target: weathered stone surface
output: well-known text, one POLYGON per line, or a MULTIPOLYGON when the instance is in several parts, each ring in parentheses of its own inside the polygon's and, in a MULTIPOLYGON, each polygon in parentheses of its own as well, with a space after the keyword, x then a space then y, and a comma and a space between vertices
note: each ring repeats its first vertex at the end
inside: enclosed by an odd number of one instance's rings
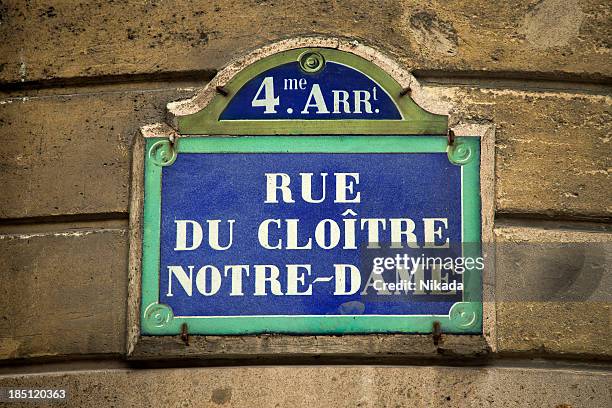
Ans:
MULTIPOLYGON (((189 91, 165 90, 156 92, 138 91, 13 99, 0 102, 0 160, 3 170, 4 193, 0 199, 0 218, 16 218, 55 215, 86 214, 126 212, 129 196, 129 159, 130 140, 140 125, 163 119, 165 102, 194 93, 189 91)), ((595 218, 610 218, 612 214, 612 200, 609 193, 612 189, 610 143, 612 101, 606 96, 451 87, 447 89, 430 85, 427 89, 432 96, 456 105, 451 114, 454 121, 493 122, 496 126, 496 170, 497 210, 502 213, 595 218)))
POLYGON ((107 2, 96 0, 76 3, 39 1, 13 1, 4 2, 0 9, 0 82, 13 82, 82 77, 204 70, 217 70, 245 50, 291 36, 317 34, 355 38, 385 49, 401 58, 408 66, 423 70, 518 72, 536 73, 550 77, 568 75, 597 79, 609 76, 612 69, 609 63, 610 9, 608 2, 600 0, 561 0, 494 2, 485 0, 456 2, 411 0, 344 1, 340 2, 294 0, 282 2, 247 0, 233 0, 220 3, 196 1, 178 2, 107 2))
POLYGON ((71 354, 119 354, 124 352, 127 279, 127 246, 125 229, 110 228, 106 229, 78 229, 59 232, 24 233, 0 235, 0 360, 31 357, 41 357, 71 354))
MULTIPOLYGON (((608 372, 596 371, 554 369, 428 367, 334 366, 286 367, 271 366, 267 367, 195 368, 153 370, 135 370, 117 369, 6 376, 0 378, 0 386, 26 388, 63 388, 68 390, 69 396, 66 406, 83 408, 104 406, 115 407, 144 407, 153 406, 176 407, 209 407, 213 406, 250 407, 281 407, 285 406, 308 407, 396 407, 400 406, 423 407, 572 407, 597 408, 609 405, 611 376, 608 372)), ((16 404, 10 406, 31 406, 31 403, 16 404)))
MULTIPOLYGON (((127 280, 127 233, 122 225, 104 228, 97 227, 29 234, 9 233, 0 236, 0 256, 3 272, 0 276, 0 359, 85 354, 124 353, 127 280)), ((598 250, 609 251, 612 235, 608 232, 576 231, 562 225, 550 225, 546 227, 524 227, 502 226, 496 230, 498 246, 496 273, 497 313, 497 348, 502 353, 509 353, 590 355, 599 358, 609 358, 612 354, 612 345, 608 335, 610 328, 610 295, 612 275, 609 264, 602 270, 596 254, 598 250), (596 243, 580 265, 585 266, 577 272, 574 264, 567 265, 571 258, 543 259, 533 248, 543 242, 580 243, 596 243), (571 297, 544 298, 542 293, 554 294, 558 282, 550 282, 551 276, 560 276, 563 281, 572 282, 565 290, 571 297), (585 281, 588 287, 589 279, 597 282, 593 290, 585 292, 585 281), (517 243, 528 244, 521 248, 517 243)), ((248 343, 236 338, 224 342, 214 337, 193 341, 193 347, 185 354, 180 351, 185 348, 179 339, 170 339, 164 347, 169 355, 214 358, 234 358, 251 355, 250 344, 264 357, 281 357, 301 348, 302 354, 323 349, 331 355, 334 349, 339 357, 384 355, 390 357, 412 355, 426 356, 441 353, 448 357, 463 356, 469 358, 486 355, 485 346, 475 340, 444 339, 437 351, 427 336, 408 342, 400 337, 394 338, 360 339, 346 344, 337 339, 297 338, 262 338, 248 343), (393 353, 394 345, 401 345, 402 353, 393 353)), ((162 350, 149 347, 138 351, 138 358, 153 358, 162 350)))
POLYGON ((64 96, 7 99, 0 102, 0 165, 3 181, 3 193, 0 198, 0 218, 16 218, 58 215, 85 214, 126 212, 129 192, 129 174, 130 142, 142 124, 161 120, 165 112, 165 104, 174 98, 184 97, 187 93, 172 89, 157 91, 137 91, 90 94, 86 93, 64 96))
POLYGON ((430 87, 425 88, 432 96, 453 105, 451 112, 451 127, 457 122, 492 122, 496 127, 496 213, 561 217, 610 219, 612 215, 612 178, 610 174, 612 163, 610 136, 612 129, 612 98, 603 95, 599 96, 561 92, 541 92, 501 89, 488 89, 472 87, 430 87))
POLYGON ((497 245, 495 274, 496 278, 497 340, 498 351, 502 353, 522 353, 526 352, 558 354, 590 354, 609 358, 612 354, 612 341, 609 336, 612 307, 612 268, 608 259, 612 251, 612 233, 608 231, 577 231, 569 229, 549 229, 530 227, 501 226, 495 230, 497 245))
POLYGON ((500 213, 514 213, 543 214, 551 216, 582 216, 598 218, 612 217, 612 178, 609 171, 612 166, 610 135, 612 128, 612 99, 608 97, 587 97, 583 95, 522 93, 498 91, 475 91, 482 96, 480 100, 468 105, 466 110, 494 109, 493 119, 498 130, 496 134, 496 183, 497 207, 500 213))
POLYGON ((213 360, 218 361, 223 360, 276 361, 288 359, 294 362, 298 359, 304 362, 312 362, 322 357, 328 361, 343 362, 352 361, 386 363, 396 363, 426 359, 447 361, 464 359, 481 360, 489 355, 490 349, 483 337, 479 335, 443 335, 435 346, 431 335, 397 334, 375 335, 319 336, 264 335, 258 336, 190 336, 188 348, 179 336, 150 337, 146 336, 139 339, 133 352, 128 358, 136 360, 191 358, 213 360))

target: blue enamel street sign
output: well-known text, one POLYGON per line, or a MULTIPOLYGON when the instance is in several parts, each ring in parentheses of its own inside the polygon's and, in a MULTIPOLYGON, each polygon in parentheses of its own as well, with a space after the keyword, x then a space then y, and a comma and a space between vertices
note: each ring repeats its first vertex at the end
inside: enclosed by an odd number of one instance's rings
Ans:
POLYGON ((384 73, 361 59, 333 50, 293 51, 256 64, 247 74, 239 75, 202 111, 178 120, 183 136, 174 144, 163 138, 149 138, 146 143, 141 326, 142 335, 178 335, 186 323, 191 334, 242 334, 265 333, 319 334, 344 333, 428 333, 436 321, 446 333, 478 333, 482 332, 480 184, 480 139, 462 136, 449 146, 447 137, 439 134, 439 118, 421 110, 412 100, 401 99, 399 86, 384 73))
POLYGON ((328 62, 323 70, 313 73, 304 72, 297 61, 276 67, 259 75, 240 89, 220 117, 221 120, 317 119, 321 120, 332 119, 356 119, 360 120, 375 119, 402 119, 401 115, 390 96, 374 81, 362 73, 343 64, 328 62))
MULTIPOLYGON (((443 246, 445 242, 461 242, 461 168, 450 163, 445 153, 296 154, 292 153, 201 153, 180 155, 176 162, 162 171, 161 253, 160 301, 171 307, 175 316, 196 316, 295 315, 318 316, 351 314, 398 315, 433 313, 447 315, 454 302, 462 300, 461 291, 451 290, 443 299, 399 301, 392 296, 380 295, 381 299, 363 299, 370 270, 366 274, 362 264, 369 253, 389 256, 391 251, 368 249, 369 239, 373 239, 370 247, 414 242, 414 246, 424 247, 429 236, 432 245, 443 246)), ((450 283, 461 285, 461 275, 444 270, 450 283)), ((395 268, 384 275, 396 274, 395 268)))

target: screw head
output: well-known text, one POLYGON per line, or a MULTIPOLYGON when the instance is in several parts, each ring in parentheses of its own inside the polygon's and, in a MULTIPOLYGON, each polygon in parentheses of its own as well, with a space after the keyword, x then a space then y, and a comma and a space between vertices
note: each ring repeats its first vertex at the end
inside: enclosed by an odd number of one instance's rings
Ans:
POLYGON ((318 52, 306 51, 300 55, 298 61, 302 70, 308 73, 314 73, 322 70, 325 64, 325 60, 323 56, 318 52))
POLYGON ((168 166, 173 164, 177 157, 177 153, 176 150, 170 141, 166 140, 162 140, 157 142, 152 145, 149 151, 149 156, 153 163, 159 166, 168 166))
POLYGON ((472 150, 468 145, 461 142, 455 142, 454 144, 449 146, 447 150, 448 157, 451 162, 457 165, 464 165, 470 162, 473 157, 472 150))

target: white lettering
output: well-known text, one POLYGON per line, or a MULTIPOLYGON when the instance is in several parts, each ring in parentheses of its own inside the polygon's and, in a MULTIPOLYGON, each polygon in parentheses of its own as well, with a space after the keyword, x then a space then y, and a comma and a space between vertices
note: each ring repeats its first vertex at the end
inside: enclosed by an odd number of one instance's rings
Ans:
POLYGON ((332 90, 333 96, 333 114, 342 113, 351 113, 349 102, 348 103, 349 94, 347 91, 341 90, 332 90), (340 112, 340 104, 342 104, 342 112, 340 112))
POLYGON ((334 295, 351 295, 355 293, 359 290, 361 283, 361 276, 357 267, 353 265, 347 264, 334 264, 335 276, 335 288, 334 295), (347 279, 347 272, 350 273, 348 282, 347 279), (350 289, 347 290, 347 282, 350 285, 348 285, 350 289))
POLYGON ((329 112, 322 94, 319 84, 314 84, 312 87, 305 106, 301 112, 303 114, 310 114, 309 110, 312 106, 317 108, 316 114, 328 114, 329 112), (314 103, 311 102, 312 99, 314 99, 314 103))
POLYGON ((173 296, 172 289, 172 276, 174 275, 177 279, 181 286, 188 296, 192 296, 192 282, 193 272, 194 266, 188 266, 189 276, 181 266, 168 266, 168 290, 166 296, 170 297, 173 296))
POLYGON ((281 190, 283 202, 288 203, 292 203, 296 202, 292 199, 291 192, 289 186, 290 182, 290 178, 288 174, 282 173, 266 173, 266 198, 265 203, 278 203, 277 196, 276 197, 277 190, 281 190), (280 185, 276 182, 280 180, 280 185))
POLYGON ((228 278, 228 272, 231 272, 231 289, 230 296, 242 296, 244 295, 242 287, 243 275, 243 270, 248 278, 249 274, 249 265, 227 265, 224 270, 224 276, 228 278))
POLYGON ((449 248, 449 238, 447 237, 444 242, 444 244, 438 245, 436 243, 436 238, 441 239, 443 233, 443 229, 448 229, 448 218, 423 218, 424 226, 424 237, 425 241, 424 246, 426 248, 449 248), (443 228, 442 227, 436 228, 436 222, 439 222, 443 224, 443 228))
POLYGON ((219 269, 214 266, 210 265, 206 265, 199 270, 196 276, 196 287, 201 294, 205 296, 210 296, 215 295, 219 291, 221 283, 221 275, 219 269), (208 283, 207 277, 209 275, 208 271, 210 271, 210 278, 208 283))
POLYGON ((354 195, 354 189, 355 185, 359 184, 359 173, 335 173, 336 183, 336 199, 333 201, 336 203, 360 203, 360 192, 358 192, 351 198, 347 197, 347 192, 354 195), (348 181, 349 178, 354 180, 348 181))
POLYGON ((308 284, 305 291, 299 291, 298 286, 299 282, 303 287, 305 284, 305 275, 311 276, 311 265, 303 265, 287 265, 287 288, 286 295, 312 295, 312 284, 308 284), (307 274, 299 273, 300 269, 304 269, 307 274))
POLYGON ((192 220, 175 220, 175 224, 177 225, 176 234, 176 245, 174 249, 177 251, 190 250, 196 249, 200 246, 203 236, 202 229, 201 225, 197 222, 192 220), (187 246, 187 225, 191 225, 193 229, 192 236, 192 244, 189 246, 187 246))
POLYGON ((270 290, 273 295, 279 296, 283 295, 279 279, 280 271, 278 267, 274 265, 255 265, 255 296, 267 296, 266 285, 266 281, 270 286, 270 290), (269 275, 266 274, 269 270, 269 275))

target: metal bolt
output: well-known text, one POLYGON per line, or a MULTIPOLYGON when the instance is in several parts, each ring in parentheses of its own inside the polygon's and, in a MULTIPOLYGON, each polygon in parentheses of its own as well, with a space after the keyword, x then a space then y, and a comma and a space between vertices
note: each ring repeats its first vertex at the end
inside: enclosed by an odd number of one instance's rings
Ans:
POLYGON ((322 54, 315 52, 307 51, 299 56, 298 61, 302 70, 308 73, 314 73, 322 70, 325 64, 325 60, 322 54))
POLYGON ((438 321, 434 321, 433 323, 432 332, 433 338, 433 342, 435 346, 439 346, 438 345, 441 339, 442 334, 440 322, 438 321))
POLYGON ((180 334, 181 340, 186 344, 184 345, 189 346, 189 340, 188 327, 187 323, 183 323, 181 326, 181 336, 180 334))
POLYGON ((412 90, 410 86, 403 88, 400 92, 400 97, 403 97, 411 93, 412 90))
POLYGON ((228 96, 229 94, 229 92, 225 87, 221 86, 216 86, 216 91, 223 96, 228 96))

